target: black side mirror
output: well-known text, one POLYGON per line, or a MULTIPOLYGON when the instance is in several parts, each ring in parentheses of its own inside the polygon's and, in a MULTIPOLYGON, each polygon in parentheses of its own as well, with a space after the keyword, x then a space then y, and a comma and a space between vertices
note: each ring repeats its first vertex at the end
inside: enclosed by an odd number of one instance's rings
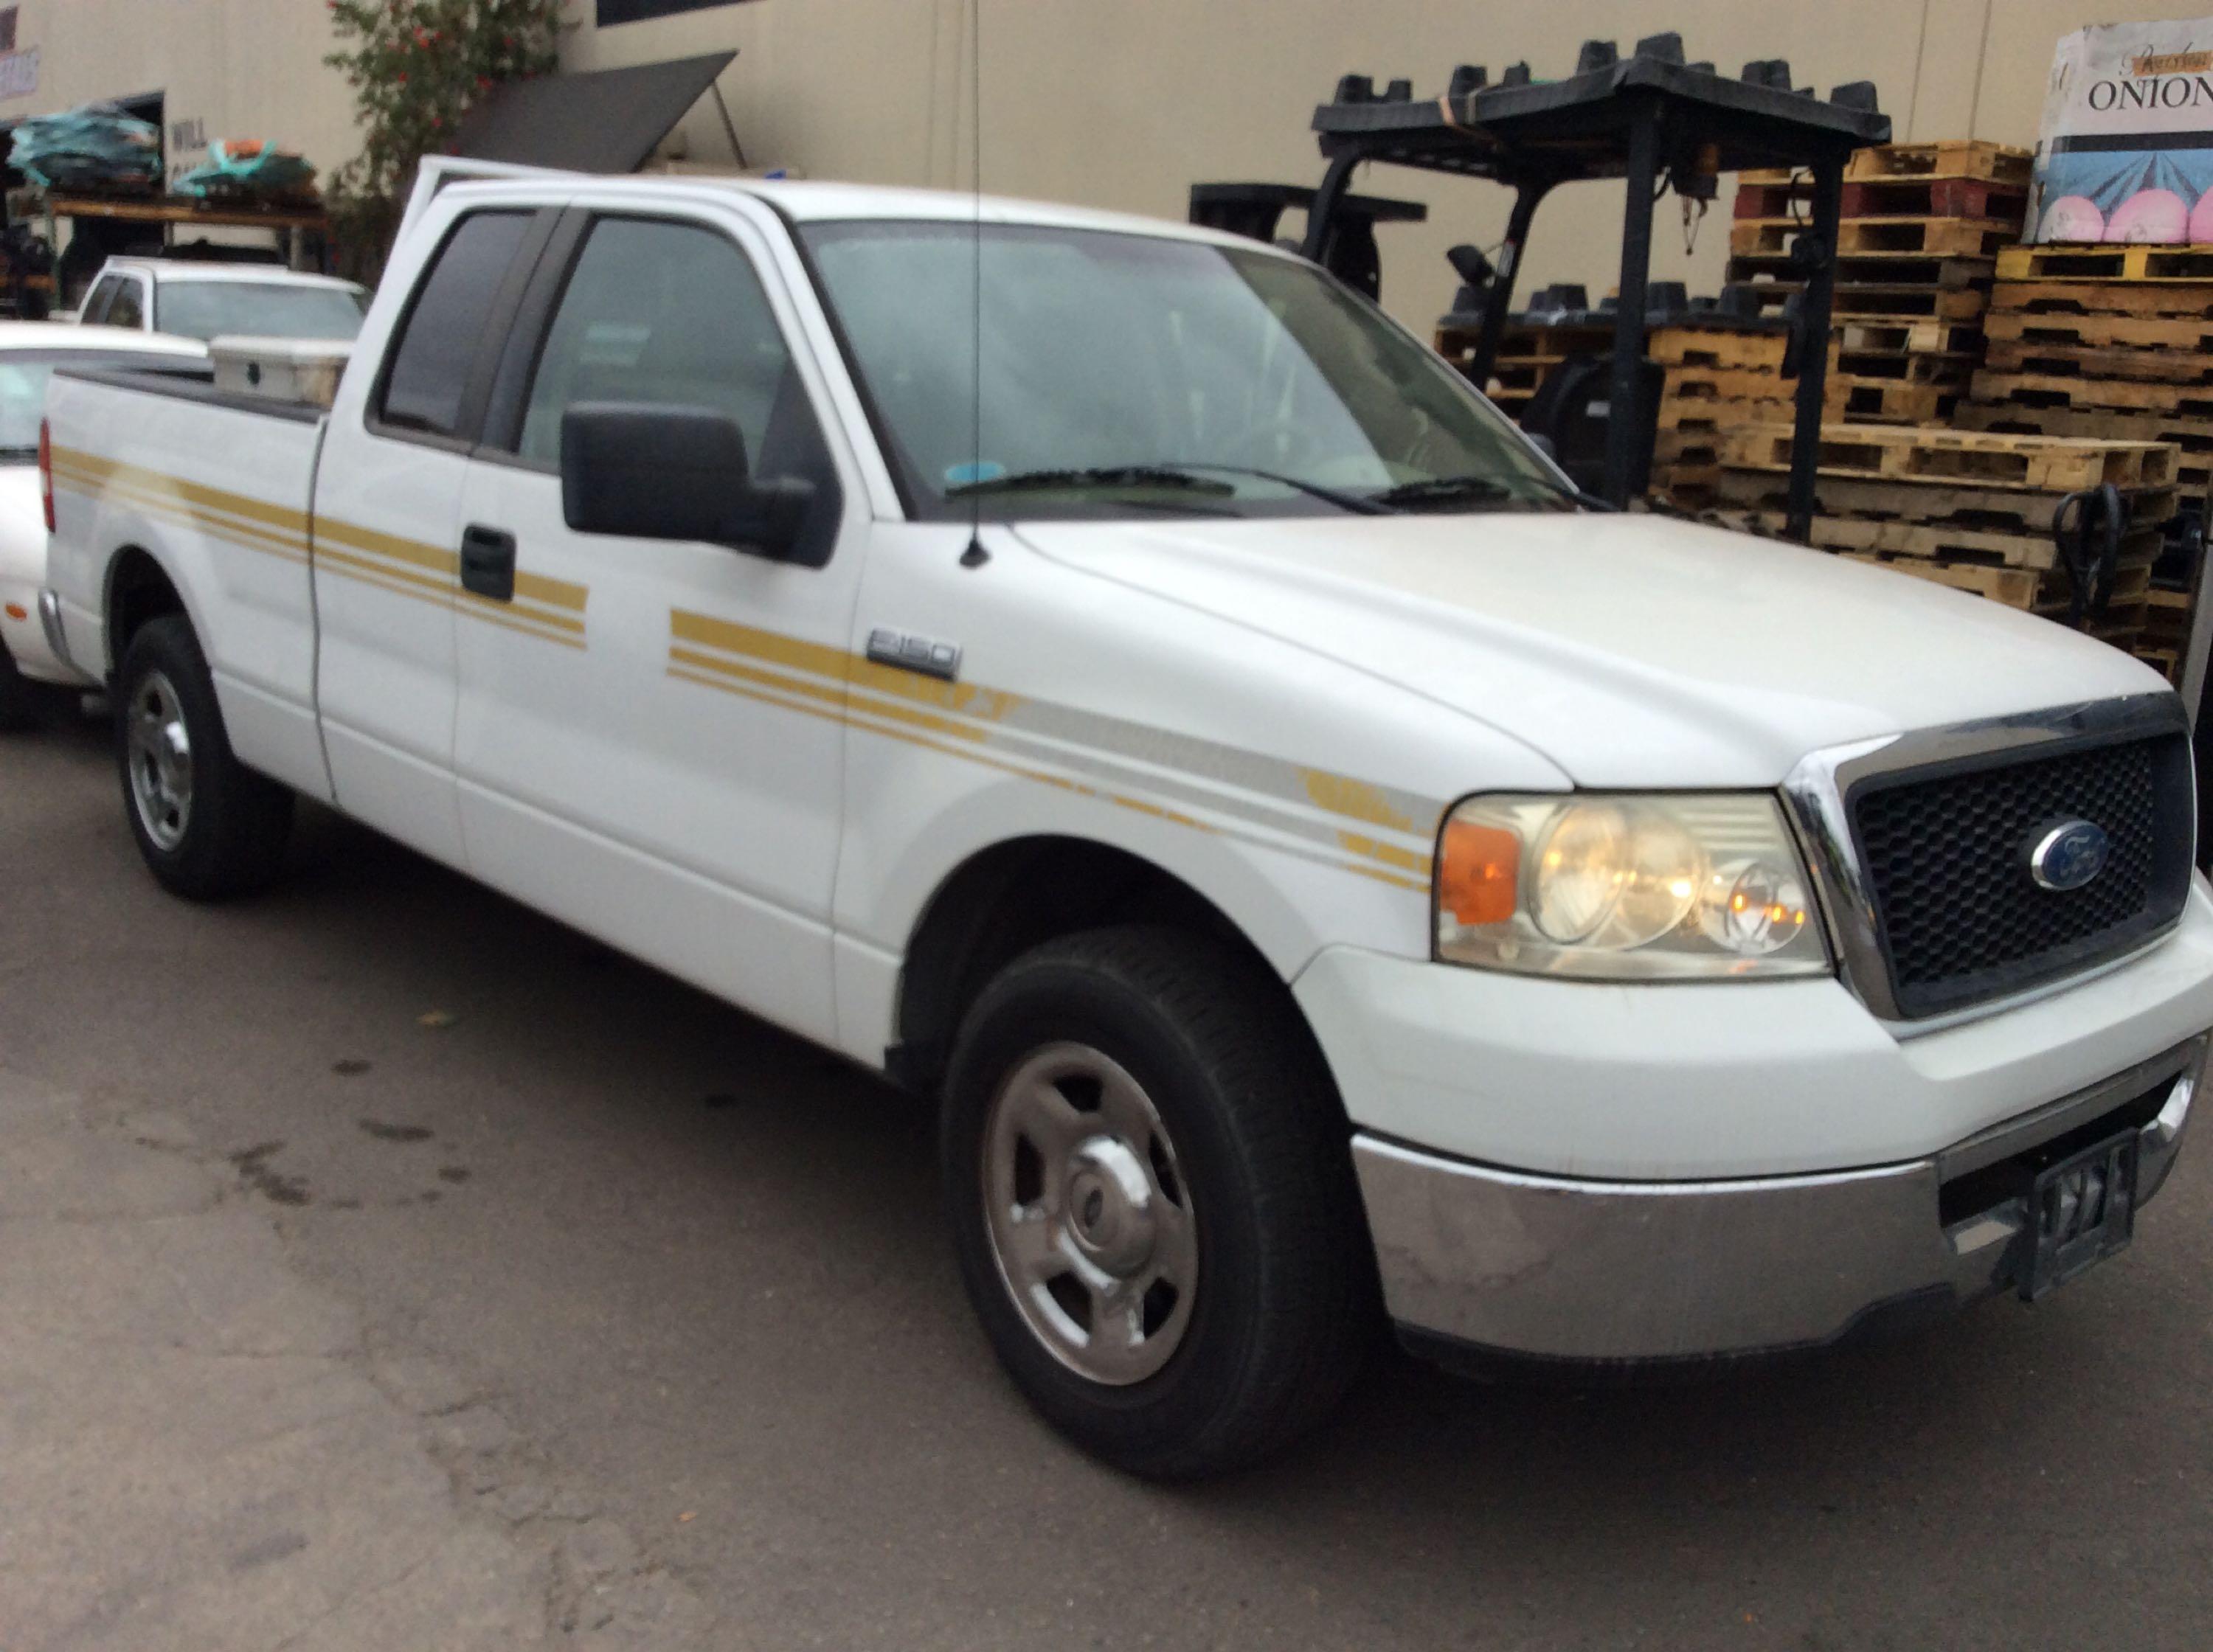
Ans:
POLYGON ((780 560, 790 555, 798 542, 815 491, 813 483, 787 477, 758 484, 750 478, 743 435, 734 418, 708 409, 619 403, 578 403, 567 408, 562 423, 561 465, 564 521, 572 530, 582 533, 728 545, 780 560))

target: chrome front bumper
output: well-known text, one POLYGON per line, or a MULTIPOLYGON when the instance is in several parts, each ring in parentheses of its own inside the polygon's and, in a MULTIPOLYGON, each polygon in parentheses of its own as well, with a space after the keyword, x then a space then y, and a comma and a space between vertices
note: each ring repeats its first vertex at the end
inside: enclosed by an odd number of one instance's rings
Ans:
POLYGON ((1436 1156, 1363 1133, 1353 1149, 1390 1313, 1401 1328, 1472 1352, 1574 1361, 1673 1361, 1775 1351, 1830 1344, 1887 1311, 1923 1313, 1955 1307, 2015 1285, 2035 1225, 2025 1195, 2009 1191, 2009 1164, 2064 1138, 2088 1138, 2138 1129, 2137 1209, 2158 1191, 2178 1155, 2209 1044, 2204 1034, 2097 1084, 1917 1161, 1826 1174, 1690 1182, 1584 1181, 1532 1175, 1436 1156))

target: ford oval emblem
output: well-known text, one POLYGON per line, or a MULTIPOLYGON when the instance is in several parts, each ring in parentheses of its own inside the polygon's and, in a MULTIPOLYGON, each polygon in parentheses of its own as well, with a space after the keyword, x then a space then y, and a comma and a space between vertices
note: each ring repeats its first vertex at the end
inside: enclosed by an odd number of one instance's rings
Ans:
POLYGON ((2092 822, 2076 819, 2051 827, 2036 840, 2029 856, 2029 873, 2038 887, 2059 893, 2082 889, 2094 881, 2105 869, 2110 855, 2110 840, 2106 830, 2092 822))

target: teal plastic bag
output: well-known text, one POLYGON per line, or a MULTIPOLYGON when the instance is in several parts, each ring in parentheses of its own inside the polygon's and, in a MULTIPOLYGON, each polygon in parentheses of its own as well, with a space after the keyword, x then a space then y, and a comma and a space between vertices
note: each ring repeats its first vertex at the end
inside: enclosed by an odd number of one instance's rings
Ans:
POLYGON ((303 194, 311 191, 316 170, 296 153, 282 150, 259 140, 231 139, 211 142, 207 162, 179 178, 175 187, 180 192, 204 199, 247 197, 260 198, 303 194))
POLYGON ((34 182, 53 189, 158 186, 161 172, 160 134, 155 126, 111 105, 94 104, 57 114, 25 119, 13 128, 10 160, 34 182))

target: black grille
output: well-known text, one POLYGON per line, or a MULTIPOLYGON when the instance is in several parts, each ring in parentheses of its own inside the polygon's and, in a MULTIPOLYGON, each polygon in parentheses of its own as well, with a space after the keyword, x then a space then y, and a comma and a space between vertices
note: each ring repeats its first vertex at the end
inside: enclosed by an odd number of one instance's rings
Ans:
POLYGON ((1932 1015, 2051 979, 2124 951, 2174 918, 2186 894, 2192 820, 2186 740, 2174 735, 2080 747, 2027 761, 1982 760, 1978 765, 1881 777, 1858 788, 1850 800, 1854 826, 1898 1006, 1907 1015, 1932 1015), (2054 825, 2076 819, 2092 820, 2107 832, 2111 850, 2105 870, 2084 889, 2050 892, 2033 882, 2027 865, 2033 844, 2054 825))

